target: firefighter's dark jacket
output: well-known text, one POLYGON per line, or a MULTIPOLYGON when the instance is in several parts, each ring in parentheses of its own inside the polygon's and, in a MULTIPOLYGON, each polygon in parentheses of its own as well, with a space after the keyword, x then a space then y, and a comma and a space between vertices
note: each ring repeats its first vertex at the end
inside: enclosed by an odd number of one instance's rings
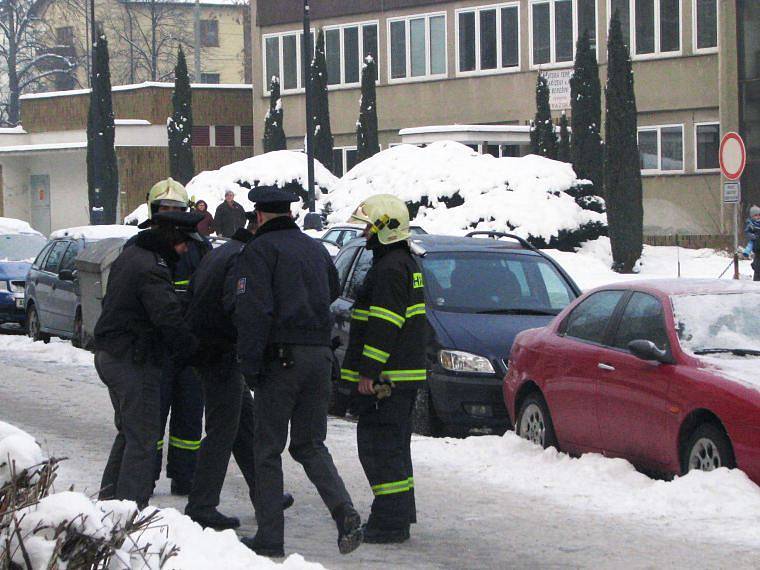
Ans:
POLYGON ((184 362, 192 356, 198 343, 183 319, 182 308, 173 286, 171 265, 178 260, 178 256, 172 247, 154 231, 147 230, 139 233, 133 241, 133 247, 126 247, 113 264, 111 268, 102 312, 94 331, 95 347, 118 357, 131 357, 140 363, 150 360, 158 364, 166 353, 176 362, 184 362))
POLYGON ((248 231, 240 227, 228 242, 205 255, 190 280, 187 296, 189 304, 186 314, 186 320, 190 328, 198 337, 200 341, 199 352, 210 360, 215 354, 219 356, 234 349, 236 340, 236 330, 231 317, 224 305, 225 283, 233 270, 236 258, 242 249, 254 236, 248 231))
POLYGON ((244 375, 253 377, 261 373, 266 349, 277 345, 313 345, 330 346, 332 322, 330 305, 340 293, 337 272, 327 251, 320 243, 303 233, 290 217, 276 217, 259 228, 253 240, 248 243, 236 259, 234 321, 238 332, 237 347, 241 371, 244 375))
POLYGON ((425 356, 427 327, 425 308, 423 275, 412 256, 405 241, 389 245, 378 245, 374 250, 373 264, 357 294, 351 315, 349 342, 341 371, 341 381, 355 386, 361 377, 390 380, 394 385, 394 389, 416 388, 426 380, 426 360, 425 356))

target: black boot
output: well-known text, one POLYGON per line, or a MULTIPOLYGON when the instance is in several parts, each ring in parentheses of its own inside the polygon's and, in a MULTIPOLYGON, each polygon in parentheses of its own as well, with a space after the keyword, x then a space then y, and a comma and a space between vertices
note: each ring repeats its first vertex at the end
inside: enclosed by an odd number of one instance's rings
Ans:
POLYGON ((282 544, 279 545, 263 544, 258 541, 256 536, 241 539, 241 542, 247 547, 257 554, 263 556, 274 558, 281 558, 285 556, 284 549, 282 544))
POLYGON ((171 486, 171 494, 178 496, 185 496, 189 495, 192 489, 192 482, 187 482, 175 479, 172 479, 171 486))
POLYGON ((363 540, 363 533, 360 516, 351 503, 346 503, 333 510, 332 514, 338 529, 338 546, 341 554, 347 554, 357 549, 361 544, 363 540))
POLYGON ((191 519, 205 528, 211 528, 217 530, 234 529, 240 527, 240 520, 236 517, 228 517, 219 512, 216 508, 212 507, 194 508, 189 504, 185 510, 185 514, 191 519))
POLYGON ((364 538, 364 542, 372 544, 379 544, 402 543, 410 539, 410 535, 409 527, 393 529, 384 529, 372 527, 368 527, 365 523, 363 527, 364 538))

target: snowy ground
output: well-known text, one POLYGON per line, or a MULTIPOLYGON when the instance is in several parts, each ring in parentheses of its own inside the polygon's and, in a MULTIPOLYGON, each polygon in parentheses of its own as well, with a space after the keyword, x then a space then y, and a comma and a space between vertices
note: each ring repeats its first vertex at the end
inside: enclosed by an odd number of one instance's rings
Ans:
MULTIPOLYGON (((339 556, 335 543, 336 533, 325 507, 297 464, 284 456, 286 486, 296 497, 296 505, 286 513, 286 551, 331 568, 588 568, 718 567, 757 568, 760 557, 760 488, 739 471, 720 470, 710 474, 695 473, 671 482, 655 481, 635 471, 628 462, 589 455, 576 459, 552 450, 544 451, 508 433, 503 437, 474 437, 462 440, 415 437, 412 444, 420 523, 413 528, 411 542, 398 546, 365 545, 348 557, 339 556)), ((70 458, 62 466, 56 490, 70 487, 94 495, 114 433, 111 407, 106 391, 94 371, 91 354, 54 340, 47 346, 19 336, 3 336, 0 348, 3 381, 0 385, 0 420, 13 423, 37 437, 48 454, 70 458)), ((225 568, 249 567, 252 559, 238 547, 231 530, 214 539, 215 552, 202 552, 199 528, 170 510, 170 528, 186 538, 186 551, 173 567, 192 569, 207 556, 225 568)), ((355 426, 350 422, 332 419, 328 431, 328 444, 360 512, 368 513, 371 496, 356 455, 355 426)), ((579 254, 551 252, 584 289, 621 279, 609 270, 603 242, 586 246, 579 254)), ((255 521, 244 480, 233 463, 224 489, 221 510, 242 517, 241 535, 255 533, 255 521)), ((680 249, 682 276, 717 277, 731 259, 713 252, 680 249)), ((640 277, 675 277, 677 270, 677 248, 645 248, 640 277)), ((183 510, 185 500, 169 495, 167 480, 161 480, 153 505, 183 510)), ((749 262, 742 262, 742 274, 750 275, 749 262)), ((290 557, 289 564, 302 566, 301 558, 290 557)))

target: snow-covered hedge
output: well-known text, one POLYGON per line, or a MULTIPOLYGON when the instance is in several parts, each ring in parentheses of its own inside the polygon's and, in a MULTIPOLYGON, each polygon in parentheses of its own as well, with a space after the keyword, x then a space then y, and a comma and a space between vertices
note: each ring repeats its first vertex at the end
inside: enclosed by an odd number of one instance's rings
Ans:
MULTIPOLYGON (((247 210, 254 208, 247 198, 249 190, 257 185, 275 185, 282 186, 291 182, 298 182, 303 188, 307 188, 307 159, 305 153, 294 151, 282 150, 262 154, 227 165, 217 170, 200 172, 187 185, 187 193, 193 201, 204 200, 208 205, 209 211, 213 214, 216 208, 224 199, 225 192, 231 190, 235 195, 235 200, 247 210)), ((338 179, 319 162, 315 161, 315 189, 317 200, 335 189, 338 179)), ((148 214, 147 206, 143 204, 125 218, 125 223, 139 223, 146 219, 148 214)), ((306 198, 304 193, 302 200, 306 198)))
MULTIPOLYGON (((574 196, 582 195, 585 182, 578 180, 571 165, 534 155, 517 158, 498 158, 479 154, 461 143, 447 141, 434 143, 424 148, 408 145, 393 146, 362 162, 345 175, 328 197, 329 222, 343 222, 365 197, 379 193, 391 193, 409 203, 415 221, 431 233, 449 234, 477 230, 488 230, 510 232, 526 238, 537 246, 569 250, 586 240, 593 239, 606 232, 606 217, 603 213, 580 207, 574 196)), ((596 200, 593 209, 603 210, 603 205, 596 200)))

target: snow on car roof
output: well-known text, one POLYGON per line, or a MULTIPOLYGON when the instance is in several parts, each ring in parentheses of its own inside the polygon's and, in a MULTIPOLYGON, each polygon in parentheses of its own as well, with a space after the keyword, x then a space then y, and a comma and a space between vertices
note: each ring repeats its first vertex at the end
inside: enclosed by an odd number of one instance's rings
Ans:
POLYGON ((58 239, 67 237, 76 239, 95 240, 118 237, 129 238, 139 232, 138 227, 131 225, 97 225, 95 226, 84 226, 68 228, 55 231, 50 234, 50 239, 58 239))
POLYGON ((733 293, 760 293, 760 283, 744 280, 712 279, 687 278, 675 279, 660 279, 654 278, 628 281, 610 284, 594 289, 631 289, 644 290, 652 292, 659 292, 670 295, 710 294, 733 293))
POLYGON ((13 234, 25 234, 42 235, 41 233, 31 227, 29 223, 18 219, 4 217, 0 217, 0 235, 13 234))

